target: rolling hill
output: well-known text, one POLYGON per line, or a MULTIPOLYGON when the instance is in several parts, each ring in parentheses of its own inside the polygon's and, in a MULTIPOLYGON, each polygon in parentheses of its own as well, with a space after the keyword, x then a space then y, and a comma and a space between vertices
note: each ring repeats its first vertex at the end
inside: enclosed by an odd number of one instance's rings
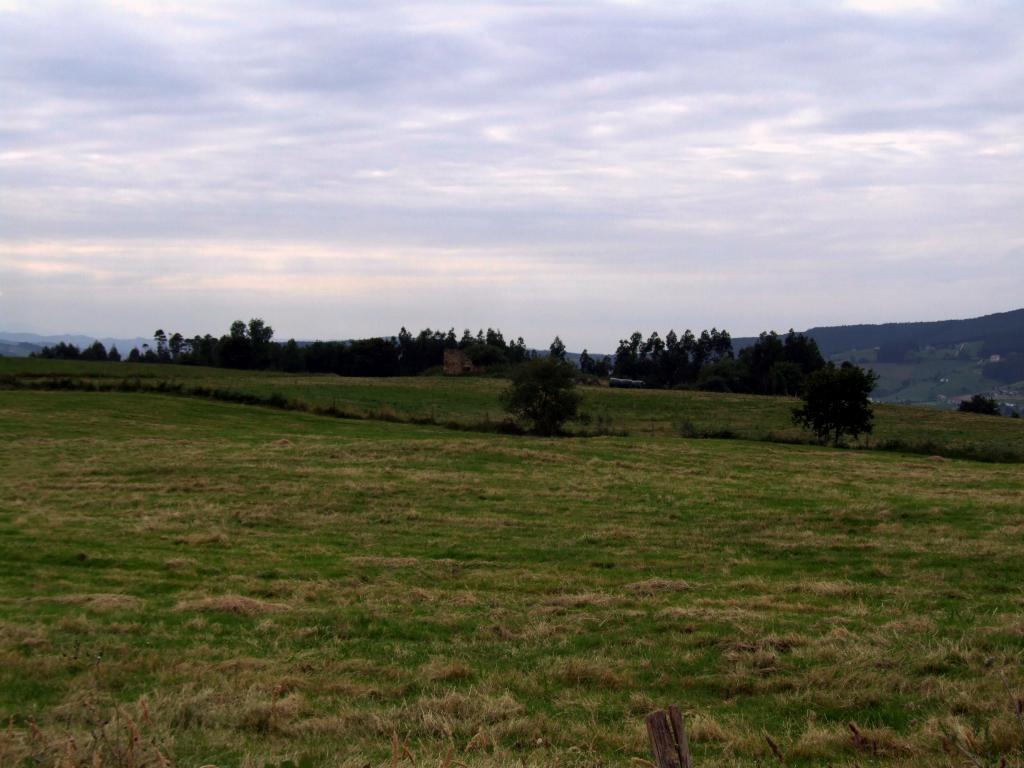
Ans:
MULTIPOLYGON (((937 321, 871 324, 811 328, 803 332, 815 340, 825 355, 836 362, 846 360, 874 369, 880 376, 876 399, 886 402, 916 403, 955 406, 960 398, 981 392, 990 393, 1011 407, 1018 407, 1024 398, 1024 308, 975 318, 937 321)), ((755 338, 734 339, 734 348, 740 349, 753 343, 755 338)))

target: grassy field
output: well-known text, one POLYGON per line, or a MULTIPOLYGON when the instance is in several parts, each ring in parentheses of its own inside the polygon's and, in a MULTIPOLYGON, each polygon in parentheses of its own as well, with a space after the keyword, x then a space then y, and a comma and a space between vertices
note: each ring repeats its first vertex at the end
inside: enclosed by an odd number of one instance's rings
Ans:
MULTIPOLYGON (((621 766, 649 756, 641 721, 651 708, 677 702, 688 712, 697 767, 776 765, 763 736, 770 734, 791 766, 968 765, 961 746, 994 766, 1001 755, 1021 766, 1024 737, 1010 698, 1024 694, 1024 473, 1020 466, 754 442, 681 439, 670 425, 682 403, 769 423, 785 402, 676 393, 594 392, 635 433, 629 437, 547 440, 314 415, 154 394, 0 391, 0 720, 0 765, 58 765, 159 765, 158 752, 176 766, 254 766, 308 755, 317 766, 441 765, 446 755, 465 765, 621 766), (644 430, 646 413, 660 413, 660 423, 644 430)), ((459 400, 468 419, 492 397, 500 382, 298 380, 289 384, 323 398, 330 386, 355 402, 412 409, 459 400)), ((180 375, 231 377, 234 386, 280 387, 280 378, 185 369, 180 375)), ((1005 429, 1007 420, 968 420, 972 430, 1005 429)))
MULTIPOLYGON (((0 376, 12 376, 26 382, 65 377, 101 380, 138 378, 143 384, 166 380, 193 386, 216 387, 265 397, 273 394, 318 407, 334 407, 371 418, 400 419, 424 419, 468 425, 505 418, 497 397, 508 383, 502 379, 480 378, 411 377, 379 379, 300 375, 167 365, 91 363, 64 361, 0 358, 0 376)), ((809 434, 791 424, 791 413, 797 399, 684 391, 610 389, 606 387, 583 387, 585 412, 591 416, 591 428, 600 421, 636 437, 723 434, 749 439, 810 440, 809 434)), ((1024 462, 1024 419, 997 418, 948 412, 930 408, 877 404, 875 431, 868 444, 876 446, 897 443, 931 454, 1008 458, 1024 462)))

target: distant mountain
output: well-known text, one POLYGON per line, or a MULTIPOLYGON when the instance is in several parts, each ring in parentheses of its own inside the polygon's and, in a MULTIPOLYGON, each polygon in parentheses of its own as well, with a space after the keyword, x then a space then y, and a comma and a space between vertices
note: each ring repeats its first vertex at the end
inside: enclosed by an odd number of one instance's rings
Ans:
POLYGON ((28 356, 31 352, 38 351, 44 346, 51 346, 61 342, 77 345, 81 350, 91 345, 94 341, 99 340, 108 350, 115 345, 123 355, 129 352, 133 347, 141 349, 143 344, 152 344, 152 339, 138 337, 129 339, 123 338, 101 337, 71 334, 57 335, 44 335, 29 333, 0 331, 0 354, 8 356, 28 356))
POLYGON ((15 357, 26 357, 34 353, 41 351, 42 347, 37 345, 26 342, 0 340, 0 356, 15 357))
MULTIPOLYGON (((1024 308, 1011 311, 987 315, 975 318, 937 321, 814 327, 802 332, 814 339, 825 356, 835 356, 849 351, 877 349, 886 346, 899 346, 907 348, 943 347, 972 342, 979 342, 984 345, 987 354, 1007 354, 1024 351, 1024 308)), ((738 350, 756 343, 756 337, 739 337, 733 339, 734 349, 738 350)))
POLYGON ((833 355, 849 350, 874 348, 889 345, 901 345, 918 348, 947 346, 972 342, 983 342, 987 354, 1009 354, 1013 352, 1024 352, 1024 308, 975 318, 929 322, 889 323, 874 325, 857 325, 811 328, 806 331, 818 344, 824 354, 833 355))

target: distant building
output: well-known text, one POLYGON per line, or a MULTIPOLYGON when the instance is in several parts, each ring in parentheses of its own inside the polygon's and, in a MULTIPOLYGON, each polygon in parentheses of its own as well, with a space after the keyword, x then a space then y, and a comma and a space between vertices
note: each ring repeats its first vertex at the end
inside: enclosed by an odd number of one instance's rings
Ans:
POLYGON ((609 379, 609 386, 615 388, 645 388, 645 382, 641 380, 635 380, 619 378, 613 378, 615 377, 609 379))
POLYGON ((473 373, 476 369, 471 359, 461 349, 444 349, 443 369, 444 375, 460 375, 473 373))

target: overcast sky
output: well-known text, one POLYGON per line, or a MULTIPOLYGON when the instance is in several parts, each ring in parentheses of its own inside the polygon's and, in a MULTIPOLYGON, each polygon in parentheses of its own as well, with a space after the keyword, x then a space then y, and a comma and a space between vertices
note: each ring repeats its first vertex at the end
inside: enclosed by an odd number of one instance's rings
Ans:
POLYGON ((539 347, 559 333, 570 348, 609 351, 632 330, 726 327, 736 335, 830 324, 972 316, 1024 306, 1024 3, 869 0, 838 2, 369 2, 49 2, 0 0, 0 330, 146 336, 155 329, 221 333, 234 318, 264 317, 282 337, 340 338, 397 333, 398 327, 496 327, 539 347))

